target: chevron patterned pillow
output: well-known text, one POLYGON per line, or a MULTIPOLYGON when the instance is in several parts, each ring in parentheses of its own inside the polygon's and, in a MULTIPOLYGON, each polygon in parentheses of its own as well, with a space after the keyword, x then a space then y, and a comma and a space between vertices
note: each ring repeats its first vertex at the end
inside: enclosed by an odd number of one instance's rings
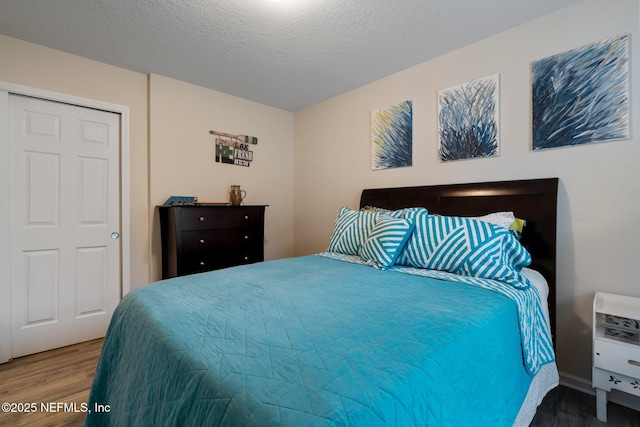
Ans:
POLYGON ((369 236, 375 225, 377 218, 383 214, 379 212, 361 211, 354 211, 346 207, 341 207, 338 213, 327 251, 351 255, 357 255, 369 236))
POLYGON ((528 282, 520 273, 521 269, 531 263, 531 258, 528 252, 508 230, 484 221, 459 217, 429 215, 425 221, 416 223, 416 229, 397 262, 399 264, 422 268, 446 271, 462 275, 499 280, 516 287, 528 287, 528 282))
POLYGON ((379 269, 386 269, 394 264, 399 254, 414 228, 414 223, 410 220, 398 218, 394 218, 390 216, 382 215, 378 219, 374 227, 365 243, 362 247, 359 253, 361 259, 372 264, 379 269))

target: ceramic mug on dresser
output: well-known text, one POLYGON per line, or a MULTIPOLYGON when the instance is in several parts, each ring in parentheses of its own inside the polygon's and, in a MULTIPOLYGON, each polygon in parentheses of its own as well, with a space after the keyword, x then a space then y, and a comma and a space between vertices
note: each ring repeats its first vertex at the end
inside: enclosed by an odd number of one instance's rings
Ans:
POLYGON ((230 201, 233 206, 237 206, 241 205, 242 202, 246 195, 246 191, 242 190, 241 191, 240 185, 231 185, 230 196, 230 201))

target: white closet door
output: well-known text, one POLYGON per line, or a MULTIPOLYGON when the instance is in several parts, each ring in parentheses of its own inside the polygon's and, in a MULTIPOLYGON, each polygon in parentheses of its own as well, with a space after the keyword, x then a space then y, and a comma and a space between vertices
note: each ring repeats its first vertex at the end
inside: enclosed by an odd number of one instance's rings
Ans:
POLYGON ((12 356, 17 357, 104 336, 112 314, 120 299, 121 279, 120 234, 120 115, 113 113, 17 95, 9 95, 9 129, 11 152, 11 274, 12 356))

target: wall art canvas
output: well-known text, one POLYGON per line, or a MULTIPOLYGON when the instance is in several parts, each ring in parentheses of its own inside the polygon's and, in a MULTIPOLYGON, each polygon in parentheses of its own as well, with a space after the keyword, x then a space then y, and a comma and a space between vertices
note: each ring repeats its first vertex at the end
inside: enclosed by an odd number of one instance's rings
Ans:
POLYGON ((413 146, 412 137, 412 101, 410 100, 384 108, 372 111, 371 122, 372 133, 371 154, 372 170, 379 170, 393 168, 412 166, 412 150, 413 146))
POLYGON ((226 133, 214 131, 213 130, 208 133, 215 135, 216 152, 215 157, 215 161, 219 163, 223 163, 249 167, 253 159, 253 151, 250 150, 250 145, 256 145, 258 142, 258 138, 244 135, 234 135, 226 133))
POLYGON ((439 134, 438 153, 440 162, 489 157, 499 155, 499 101, 500 97, 499 74, 489 76, 461 84, 438 92, 438 130, 439 134))
POLYGON ((630 138, 629 123, 629 35, 625 34, 536 61, 532 65, 532 148, 536 150, 589 143, 625 139, 630 138))

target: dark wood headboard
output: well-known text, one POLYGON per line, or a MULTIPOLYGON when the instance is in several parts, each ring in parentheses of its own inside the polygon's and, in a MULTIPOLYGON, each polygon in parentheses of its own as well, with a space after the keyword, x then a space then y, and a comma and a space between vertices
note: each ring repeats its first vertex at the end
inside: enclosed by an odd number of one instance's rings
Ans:
POLYGON ((552 336, 555 344, 556 286, 556 231, 558 178, 460 184, 372 189, 363 190, 359 207, 372 206, 390 209, 397 209, 409 207, 426 207, 430 212, 443 215, 478 216, 500 211, 513 211, 516 217, 527 221, 520 241, 528 250, 532 257, 532 268, 543 274, 549 285, 549 306, 552 336))

